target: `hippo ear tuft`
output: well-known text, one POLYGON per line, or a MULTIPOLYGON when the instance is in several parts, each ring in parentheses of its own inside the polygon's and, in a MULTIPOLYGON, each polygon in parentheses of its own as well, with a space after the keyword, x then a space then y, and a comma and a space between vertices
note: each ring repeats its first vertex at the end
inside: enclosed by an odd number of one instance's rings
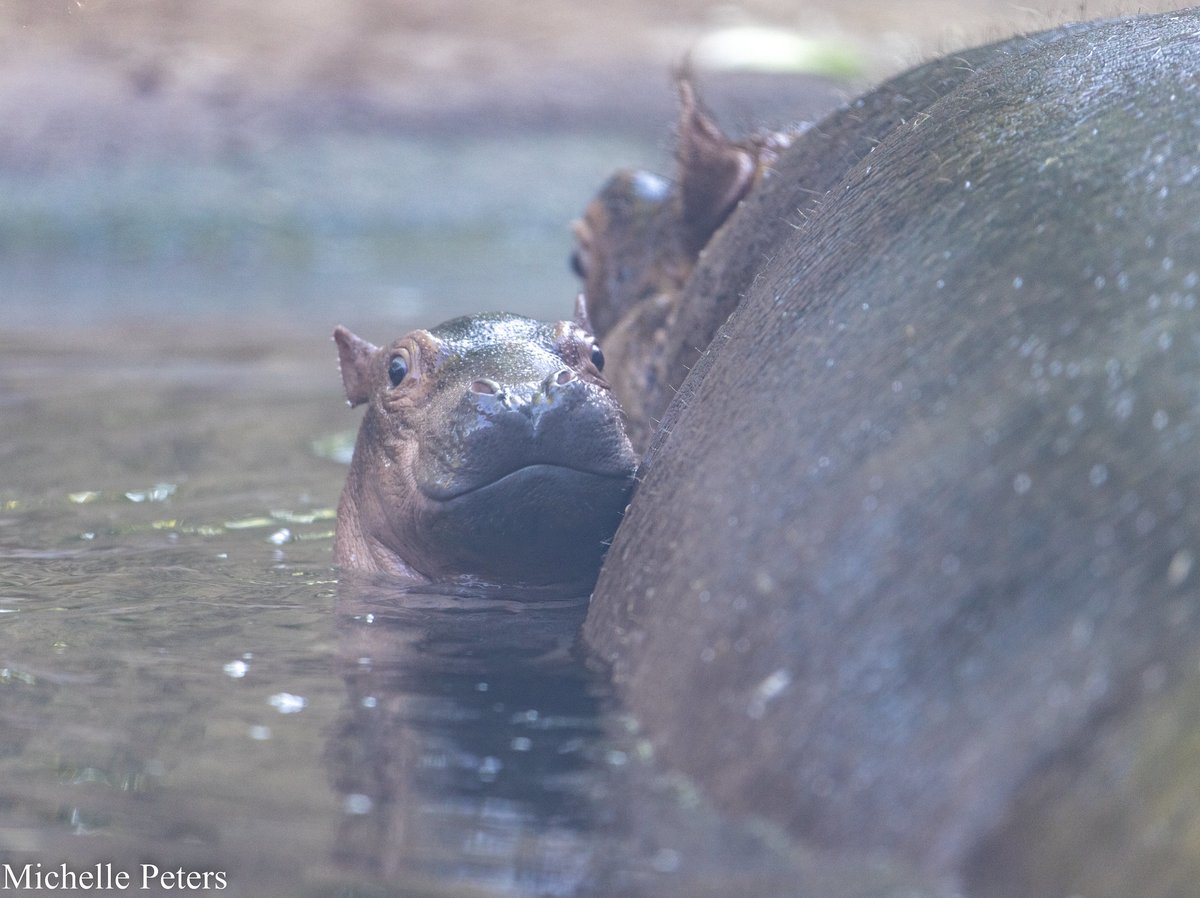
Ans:
POLYGON ((748 191, 754 180, 756 162, 754 156, 744 147, 726 137, 701 105, 690 77, 686 72, 679 77, 678 86, 681 104, 677 150, 685 242, 689 251, 698 254, 748 191))
POLYGON ((343 384, 347 400, 352 407, 368 401, 370 394, 370 381, 369 374, 371 358, 377 350, 376 346, 360 338, 344 327, 340 325, 334 329, 333 337, 338 347, 339 361, 343 384))
POLYGON ((582 291, 577 295, 575 303, 574 323, 582 329, 587 335, 594 335, 594 330, 589 317, 586 296, 582 291))

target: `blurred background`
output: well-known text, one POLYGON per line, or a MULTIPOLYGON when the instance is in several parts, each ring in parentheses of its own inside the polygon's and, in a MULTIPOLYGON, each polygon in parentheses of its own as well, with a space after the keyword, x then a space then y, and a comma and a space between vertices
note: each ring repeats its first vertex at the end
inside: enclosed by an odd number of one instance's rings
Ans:
POLYGON ((945 51, 1114 11, 1112 6, 941 0, 714 3, 710 0, 524 0, 0 0, 0 860, 130 865, 151 856, 167 867, 229 871, 232 896, 568 894, 590 866, 676 879, 679 894, 757 894, 747 881, 794 883, 793 861, 779 845, 643 786, 654 775, 626 725, 597 710, 606 685, 583 667, 550 677, 503 669, 447 678, 437 641, 426 658, 400 628, 374 634, 339 622, 331 549, 335 512, 359 415, 345 408, 330 331, 340 322, 376 344, 455 315, 498 308, 553 319, 570 315, 577 284, 568 269, 570 223, 613 170, 632 165, 670 174, 674 107, 671 72, 689 54, 705 100, 729 132, 812 121, 891 73, 945 51), (429 876, 429 890, 350 889, 345 882, 429 876), (513 879, 546 861, 551 892, 513 879), (582 820, 649 820, 627 832, 582 820), (431 829, 409 832, 419 810, 431 829))
MULTIPOLYGON (((131 323, 250 319, 255 326, 295 326, 323 339, 335 321, 393 329, 493 307, 542 315, 567 314, 575 285, 564 263, 570 248, 568 224, 610 171, 627 164, 669 170, 673 102, 669 73, 689 53, 707 98, 729 130, 814 119, 866 86, 929 56, 983 41, 1119 11, 1118 3, 999 3, 992 0, 914 0, 910 2, 615 0, 606 4, 561 0, 497 3, 490 0, 205 0, 4 0, 0 5, 0 290, 8 333, 131 323)), ((1139 3, 1139 12, 1182 4, 1139 3)))

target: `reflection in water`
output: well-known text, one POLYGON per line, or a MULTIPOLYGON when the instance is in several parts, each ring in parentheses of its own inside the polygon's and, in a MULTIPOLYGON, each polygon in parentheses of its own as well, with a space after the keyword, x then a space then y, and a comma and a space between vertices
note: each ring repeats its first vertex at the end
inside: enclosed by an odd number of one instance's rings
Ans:
POLYGON ((210 334, 191 332, 188 351, 110 331, 0 346, 0 766, 0 863, 105 864, 136 872, 139 863, 228 874, 223 898, 400 898, 573 895, 585 898, 780 898, 923 895, 883 873, 824 862, 755 823, 722 819, 687 782, 657 768, 649 745, 608 697, 604 672, 593 672, 574 652, 585 605, 542 593, 439 591, 333 584, 330 513, 346 471, 308 448, 346 420, 329 414, 341 402, 324 329, 318 345, 263 346, 254 332, 237 340, 223 324, 210 334))
POLYGON ((526 591, 441 588, 352 587, 343 584, 338 603, 338 666, 351 698, 327 754, 345 814, 338 832, 335 857, 342 866, 385 879, 486 887, 499 894, 574 895, 584 886, 599 888, 596 836, 603 822, 595 799, 603 792, 604 766, 598 703, 599 683, 572 654, 572 643, 586 611, 586 598, 571 600, 526 591))
POLYGON ((349 696, 325 755, 343 812, 332 852, 342 875, 362 885, 361 894, 610 898, 866 898, 927 898, 947 894, 885 864, 849 862, 807 851, 764 824, 719 816, 687 781, 657 768, 648 742, 610 700, 605 676, 585 664, 574 643, 587 601, 556 598, 544 591, 341 584, 339 590, 337 663, 349 696))

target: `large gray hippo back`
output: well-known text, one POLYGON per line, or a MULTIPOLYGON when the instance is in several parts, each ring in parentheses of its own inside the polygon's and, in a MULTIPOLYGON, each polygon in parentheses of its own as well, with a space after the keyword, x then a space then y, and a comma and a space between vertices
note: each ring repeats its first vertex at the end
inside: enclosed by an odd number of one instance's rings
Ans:
POLYGON ((1200 555, 1200 16, 1195 10, 1019 39, 902 76, 903 96, 890 84, 801 136, 708 248, 690 286, 746 295, 674 402, 643 466, 644 479, 604 565, 586 629, 663 759, 689 773, 727 808, 766 816, 818 846, 896 857, 984 895, 1187 895, 1200 879, 1200 555), (796 173, 808 166, 820 187, 810 202, 796 173))

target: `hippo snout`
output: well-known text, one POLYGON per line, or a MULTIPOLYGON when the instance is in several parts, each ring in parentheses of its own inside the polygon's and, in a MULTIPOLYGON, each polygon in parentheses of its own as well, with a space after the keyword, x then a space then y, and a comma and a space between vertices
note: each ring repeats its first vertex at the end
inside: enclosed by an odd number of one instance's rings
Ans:
POLYGON ((491 378, 478 378, 468 385, 465 403, 492 425, 497 425, 497 419, 510 412, 517 415, 537 429, 546 416, 579 407, 599 398, 595 387, 591 387, 569 368, 564 367, 549 374, 539 383, 503 384, 491 378))
POLYGON ((621 426, 619 409, 604 388, 579 377, 573 370, 560 367, 539 380, 505 384, 491 378, 475 378, 464 388, 451 426, 423 436, 415 469, 422 494, 436 501, 445 501, 487 486, 520 469, 536 466, 556 467, 602 477, 629 478, 637 462, 621 426))

